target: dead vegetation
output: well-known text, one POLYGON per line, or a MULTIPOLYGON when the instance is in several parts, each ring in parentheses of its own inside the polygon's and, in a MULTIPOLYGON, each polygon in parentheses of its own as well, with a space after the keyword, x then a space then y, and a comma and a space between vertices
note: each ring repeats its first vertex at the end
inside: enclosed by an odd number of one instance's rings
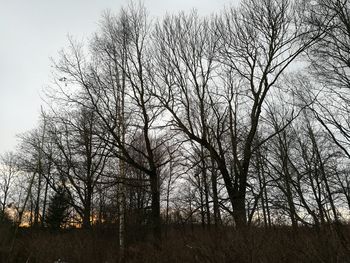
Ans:
MULTIPOLYGON (((340 241, 332 226, 321 229, 303 227, 294 231, 289 227, 284 226, 267 229, 255 227, 239 230, 226 227, 219 229, 204 229, 197 225, 192 226, 188 225, 179 227, 174 225, 169 229, 167 237, 163 236, 161 247, 157 249, 152 246, 152 242, 146 238, 141 242, 130 244, 126 256, 126 262, 212 262, 257 262, 261 263, 282 262, 349 262, 349 254, 340 241)), ((0 262, 12 263, 17 262, 54 262, 59 259, 63 262, 85 263, 108 262, 118 262, 118 245, 116 241, 117 232, 111 227, 105 228, 95 228, 89 231, 80 229, 67 230, 54 233, 45 230, 25 229, 19 229, 15 239, 11 255, 9 250, 13 234, 12 229, 2 227, 0 235, 0 262)), ((341 230, 344 235, 349 236, 349 226, 342 226, 341 230)))

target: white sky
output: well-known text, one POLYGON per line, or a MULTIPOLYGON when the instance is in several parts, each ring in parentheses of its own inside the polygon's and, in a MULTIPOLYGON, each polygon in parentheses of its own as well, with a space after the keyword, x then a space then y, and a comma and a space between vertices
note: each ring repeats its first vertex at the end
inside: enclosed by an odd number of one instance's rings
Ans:
MULTIPOLYGON (((104 10, 109 9, 117 12, 121 6, 127 4, 128 0, 4 0, 0 0, 0 154, 6 151, 14 149, 17 141, 16 134, 24 132, 36 126, 40 110, 41 101, 40 96, 42 90, 50 84, 50 57, 55 58, 59 50, 67 46, 67 34, 71 35, 77 39, 85 39, 97 30, 99 21, 104 10)), ((200 14, 210 14, 238 2, 237 0, 144 0, 144 3, 152 17, 162 16, 167 12, 172 13, 182 10, 190 10, 195 7, 200 14)))

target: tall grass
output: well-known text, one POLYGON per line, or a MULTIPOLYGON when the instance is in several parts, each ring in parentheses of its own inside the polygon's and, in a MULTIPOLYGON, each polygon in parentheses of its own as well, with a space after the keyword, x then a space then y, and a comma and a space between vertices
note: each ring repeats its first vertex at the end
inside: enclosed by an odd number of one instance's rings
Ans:
MULTIPOLYGON (((132 241, 126 253, 126 262, 202 262, 214 263, 233 262, 243 263, 248 262, 270 263, 277 262, 303 262, 314 263, 350 262, 350 256, 344 246, 340 242, 336 232, 329 227, 323 229, 301 228, 293 231, 290 227, 277 227, 266 229, 255 227, 242 230, 235 230, 229 227, 223 227, 219 229, 204 229, 199 226, 171 226, 164 237, 160 249, 153 248, 146 234, 142 240, 129 237, 132 241)), ((34 229, 19 229, 15 238, 13 234, 13 229, 3 226, 0 230, 0 262, 12 263, 17 262, 32 262, 42 263, 47 262, 52 263, 59 259, 71 263, 93 263, 118 262, 118 256, 117 233, 113 227, 103 228, 95 228, 91 230, 73 229, 54 233, 46 230, 34 229), (16 239, 11 254, 9 254, 9 249, 12 238, 16 239)), ((349 226, 341 226, 344 236, 349 237, 350 231, 349 226)))

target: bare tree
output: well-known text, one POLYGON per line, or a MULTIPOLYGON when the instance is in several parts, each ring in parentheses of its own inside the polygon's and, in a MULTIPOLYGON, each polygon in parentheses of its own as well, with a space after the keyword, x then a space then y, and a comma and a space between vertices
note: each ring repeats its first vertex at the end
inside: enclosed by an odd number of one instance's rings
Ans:
MULTIPOLYGON (((168 160, 163 161, 155 154, 169 139, 164 131, 160 130, 157 122, 162 113, 162 109, 155 104, 155 100, 151 94, 153 87, 152 81, 153 69, 149 63, 151 55, 149 51, 149 31, 150 25, 148 21, 145 9, 141 6, 131 6, 123 11, 117 16, 107 16, 103 25, 102 32, 98 34, 92 43, 91 56, 84 55, 82 48, 72 42, 69 51, 62 53, 60 61, 56 64, 57 72, 61 78, 65 78, 65 85, 60 85, 62 93, 66 100, 87 107, 94 112, 99 127, 98 132, 100 139, 108 144, 113 156, 148 175, 152 198, 152 223, 153 233, 157 244, 161 237, 160 204, 160 181, 159 168, 166 164, 168 160), (143 155, 147 162, 139 162, 134 153, 143 155), (78 88, 75 93, 74 88, 78 88)), ((122 178, 123 172, 116 175, 122 178)))
POLYGON ((3 217, 5 213, 6 206, 10 206, 11 199, 11 193, 13 190, 14 182, 16 178, 15 178, 19 173, 19 169, 17 157, 14 152, 7 152, 0 156, 0 193, 1 217, 3 217))
POLYGON ((99 180, 104 171, 105 165, 108 159, 108 150, 104 141, 100 141, 95 134, 95 126, 96 118, 93 112, 85 108, 80 108, 64 113, 49 117, 48 130, 51 140, 54 144, 55 150, 55 154, 51 155, 51 160, 54 165, 57 178, 50 183, 54 190, 63 186, 70 198, 72 205, 80 216, 82 220, 82 227, 87 228, 91 227, 92 209, 92 202, 96 187, 99 180))
MULTIPOLYGON (((155 64, 158 68, 157 72, 158 88, 156 96, 172 117, 171 123, 175 128, 180 130, 190 139, 206 148, 215 161, 223 177, 228 195, 230 199, 236 224, 242 226, 246 224, 246 211, 245 207, 247 184, 251 158, 254 151, 253 142, 258 130, 261 117, 264 110, 264 102, 290 64, 323 34, 322 30, 302 25, 303 6, 287 1, 262 1, 244 0, 239 9, 233 8, 224 13, 212 22, 199 18, 196 14, 167 17, 156 29, 154 37, 157 55, 155 64), (227 154, 228 143, 230 146, 231 161, 227 154), (215 119, 213 127, 207 120, 211 118, 215 119), (224 145, 224 138, 230 138, 224 145)), ((262 144, 275 134, 267 134, 262 144)))

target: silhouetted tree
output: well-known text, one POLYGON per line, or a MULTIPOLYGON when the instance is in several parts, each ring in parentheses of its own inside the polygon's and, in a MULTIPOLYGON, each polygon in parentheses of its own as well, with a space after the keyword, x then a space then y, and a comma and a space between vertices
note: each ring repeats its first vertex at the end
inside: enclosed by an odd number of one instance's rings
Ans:
POLYGON ((58 187, 57 190, 50 200, 45 221, 46 221, 46 224, 50 229, 57 230, 64 226, 64 225, 67 221, 69 216, 69 197, 67 193, 63 187, 58 187))

